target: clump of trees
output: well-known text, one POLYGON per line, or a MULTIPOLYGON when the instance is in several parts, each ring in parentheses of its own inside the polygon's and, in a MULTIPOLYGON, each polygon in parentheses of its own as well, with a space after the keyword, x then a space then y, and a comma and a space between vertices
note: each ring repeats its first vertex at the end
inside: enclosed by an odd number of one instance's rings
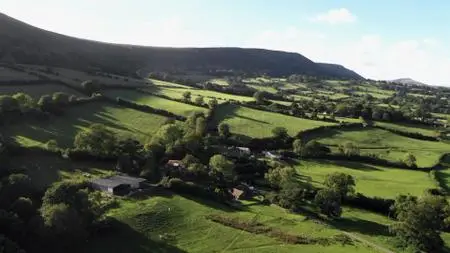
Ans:
POLYGON ((342 213, 341 204, 344 198, 345 198, 350 194, 354 193, 355 182, 352 176, 344 173, 335 172, 337 173, 328 174, 324 182, 325 188, 318 191, 314 199, 316 204, 319 208, 320 212, 332 218, 340 217, 342 213))
POLYGON ((440 235, 441 231, 447 229, 449 225, 450 209, 448 202, 445 197, 429 195, 426 195, 420 198, 402 195, 397 198, 392 208, 394 212, 397 221, 390 228, 391 232, 395 234, 400 245, 405 248, 410 248, 427 252, 436 252, 442 249, 444 243, 440 235))

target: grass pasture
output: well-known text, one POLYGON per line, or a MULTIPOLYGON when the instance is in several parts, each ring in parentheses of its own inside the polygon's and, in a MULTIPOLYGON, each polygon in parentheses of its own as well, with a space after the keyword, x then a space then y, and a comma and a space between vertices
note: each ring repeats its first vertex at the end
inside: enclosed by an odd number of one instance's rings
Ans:
POLYGON ((43 95, 50 95, 56 92, 62 92, 79 97, 86 97, 81 93, 64 85, 52 84, 40 84, 38 85, 16 85, 4 86, 0 86, 0 95, 13 95, 20 92, 26 93, 32 97, 37 100, 43 95))
POLYGON ((206 108, 191 105, 179 102, 166 99, 137 91, 133 90, 115 90, 112 89, 103 91, 103 95, 114 98, 118 97, 135 102, 135 103, 142 104, 150 106, 154 108, 166 110, 175 114, 179 115, 188 116, 195 112, 205 112, 206 108))
POLYGON ((24 146, 42 146, 48 141, 52 139, 56 140, 60 147, 71 147, 73 143, 74 137, 78 131, 94 123, 100 123, 104 124, 113 131, 117 133, 118 137, 123 138, 132 137, 144 143, 150 140, 152 136, 165 121, 168 118, 158 115, 146 113, 131 109, 108 104, 101 102, 94 102, 80 105, 67 109, 64 115, 55 117, 48 121, 41 122, 27 122, 10 126, 1 127, 5 136, 9 136, 17 142, 24 146))
POLYGON ((80 250, 84 252, 134 252, 138 253, 151 252, 237 252, 299 252, 322 253, 335 252, 339 253, 350 252, 360 253, 376 252, 356 242, 352 245, 344 245, 340 244, 322 245, 312 244, 298 245, 288 244, 270 237, 251 233, 233 228, 208 220, 205 216, 213 214, 222 215, 228 217, 238 217, 243 220, 250 221, 255 221, 278 228, 289 233, 314 237, 330 237, 341 233, 337 230, 318 224, 300 215, 289 214, 278 207, 253 205, 244 211, 235 211, 213 203, 201 202, 195 199, 189 199, 178 196, 154 196, 144 200, 122 200, 119 208, 111 210, 109 216, 115 219, 120 230, 91 240, 80 250))
POLYGON ((436 187, 427 172, 400 169, 356 163, 357 162, 335 161, 329 161, 325 160, 313 161, 307 161, 302 161, 295 167, 299 174, 302 181, 308 181, 313 183, 313 185, 320 187, 324 181, 326 176, 334 172, 340 172, 352 175, 355 179, 356 183, 356 191, 368 196, 373 196, 387 198, 394 198, 399 194, 409 194, 417 196, 422 195, 425 189, 436 187))
POLYGON ((331 125, 332 123, 303 119, 271 112, 262 111, 236 105, 232 104, 228 104, 220 107, 215 115, 214 120, 217 124, 224 122, 229 123, 231 132, 255 138, 260 138, 267 137, 272 135, 272 129, 275 127, 285 127, 290 135, 296 135, 299 131, 318 127, 324 125, 331 125))
POLYGON ((322 137, 317 139, 320 142, 327 145, 336 147, 347 142, 353 142, 358 146, 363 154, 369 154, 367 153, 377 154, 382 158, 394 161, 401 161, 407 153, 412 153, 417 159, 417 165, 420 167, 427 167, 435 165, 439 158, 450 150, 450 143, 426 141, 414 139, 398 135, 382 129, 368 128, 369 129, 354 130, 346 131, 348 130, 333 131, 322 137))

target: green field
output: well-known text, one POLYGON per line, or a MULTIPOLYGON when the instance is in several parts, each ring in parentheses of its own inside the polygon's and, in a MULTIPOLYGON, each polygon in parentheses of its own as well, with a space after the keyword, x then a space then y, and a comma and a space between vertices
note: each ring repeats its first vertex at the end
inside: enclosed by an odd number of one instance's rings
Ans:
POLYGON ((166 87, 156 90, 152 89, 148 89, 152 92, 157 92, 155 93, 160 94, 175 98, 182 98, 183 93, 189 91, 187 92, 191 92, 193 99, 197 96, 202 95, 207 101, 209 97, 214 97, 218 100, 227 101, 227 100, 246 101, 254 101, 254 98, 252 97, 243 96, 235 95, 213 91, 208 90, 194 89, 171 88, 164 88, 166 87))
POLYGON ((409 124, 405 123, 397 123, 379 122, 374 123, 379 126, 385 127, 391 129, 402 131, 404 132, 419 133, 423 135, 435 137, 437 133, 438 129, 435 129, 435 128, 418 125, 409 124))
POLYGON ((79 97, 84 97, 86 96, 80 93, 75 90, 63 85, 51 84, 41 84, 37 85, 18 85, 4 86, 0 86, 0 95, 13 95, 17 93, 22 92, 28 94, 32 97, 37 100, 43 95, 51 95, 56 92, 62 92, 79 97))
POLYGON ((299 131, 325 125, 332 125, 332 123, 303 119, 271 112, 262 111, 236 105, 230 104, 222 106, 217 110, 213 120, 218 124, 222 122, 225 122, 230 125, 231 132, 255 138, 267 137, 272 135, 272 129, 275 127, 285 127, 292 136, 298 133, 299 131))
POLYGON ((321 186, 327 174, 335 172, 340 172, 352 175, 356 181, 356 191, 368 196, 374 196, 386 198, 394 198, 400 194, 410 194, 418 196, 422 195, 425 189, 436 187, 427 172, 400 169, 389 168, 353 162, 339 161, 327 161, 300 161, 296 168, 300 176, 301 180, 310 181, 317 186, 321 186))
POLYGON ((182 88, 190 89, 191 87, 184 85, 179 84, 171 82, 163 81, 155 79, 149 79, 154 85, 159 86, 168 86, 182 88))
POLYGON ((120 138, 132 137, 144 143, 148 142, 151 138, 152 134, 156 132, 161 125, 166 121, 166 117, 142 112, 114 105, 107 104, 100 102, 90 102, 92 103, 74 106, 67 109, 63 116, 54 117, 48 121, 38 122, 34 121, 16 125, 1 127, 5 136, 9 136, 22 145, 27 146, 39 146, 44 145, 47 141, 52 139, 56 140, 61 147, 71 147, 77 131, 86 127, 93 123, 102 123, 118 134, 120 138))
POLYGON ((171 112, 178 115, 187 116, 191 115, 194 112, 206 112, 206 108, 191 105, 183 103, 162 98, 148 94, 137 91, 131 90, 115 90, 112 89, 103 91, 103 95, 114 98, 119 97, 124 99, 132 101, 136 103, 150 106, 154 108, 161 109, 171 112))
POLYGON ((300 215, 289 214, 277 207, 255 205, 249 206, 247 211, 236 211, 213 203, 201 202, 195 199, 190 200, 179 196, 169 196, 163 197, 154 196, 140 201, 128 200, 121 201, 121 207, 110 211, 109 216, 115 218, 120 229, 115 232, 91 240, 79 251, 86 252, 200 252, 294 252, 325 253, 353 252, 358 253, 377 252, 356 242, 352 245, 331 244, 326 246, 314 244, 298 245, 287 244, 270 237, 242 231, 210 221, 205 216, 213 214, 229 217, 237 217, 241 220, 248 221, 256 221, 292 234, 303 235, 310 237, 322 237, 329 238, 334 235, 341 234, 338 230, 318 224, 300 215), (166 239, 162 240, 163 235, 166 239))
POLYGON ((350 141, 354 143, 360 148, 362 153, 367 153, 378 154, 382 158, 394 161, 401 161, 407 153, 411 153, 417 157, 417 165, 420 167, 427 167, 435 165, 439 158, 450 150, 450 144, 439 142, 426 141, 414 139, 398 135, 385 130, 370 128, 368 129, 354 130, 349 131, 345 130, 328 132, 326 136, 318 139, 321 143, 332 146, 337 146, 350 141))

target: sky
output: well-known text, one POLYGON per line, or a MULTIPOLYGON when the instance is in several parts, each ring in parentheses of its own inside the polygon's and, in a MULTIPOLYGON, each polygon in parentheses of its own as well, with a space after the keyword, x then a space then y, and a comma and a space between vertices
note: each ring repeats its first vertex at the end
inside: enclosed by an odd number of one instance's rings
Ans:
POLYGON ((450 14, 450 1, 440 0, 429 1, 417 0, 307 0, 118 0, 0 0, 0 11, 15 18, 44 29, 76 37, 108 42, 152 46, 191 47, 231 47, 262 48, 300 53, 314 61, 340 64, 357 72, 367 78, 379 80, 388 80, 407 77, 429 84, 450 86, 450 14))

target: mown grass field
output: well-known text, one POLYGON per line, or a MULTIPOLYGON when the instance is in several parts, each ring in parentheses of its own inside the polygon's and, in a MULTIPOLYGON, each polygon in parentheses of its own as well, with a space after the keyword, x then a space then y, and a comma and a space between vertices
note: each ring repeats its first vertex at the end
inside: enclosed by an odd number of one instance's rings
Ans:
POLYGON ((195 112, 206 112, 206 108, 191 105, 180 102, 170 100, 133 90, 118 90, 110 89, 102 92, 105 96, 114 98, 118 97, 135 102, 135 103, 142 104, 150 106, 154 108, 161 109, 171 112, 178 115, 188 116, 195 112))
POLYGON ((417 165, 420 167, 427 167, 435 165, 440 156, 450 151, 450 144, 439 142, 425 141, 406 137, 395 134, 385 130, 380 129, 368 128, 369 129, 353 130, 349 131, 345 130, 328 132, 326 136, 316 139, 321 143, 335 147, 346 142, 352 142, 360 148, 362 154, 377 154, 382 158, 394 161, 399 161, 403 159, 407 153, 412 153, 417 159, 417 165))
POLYGON ((51 95, 56 92, 62 92, 79 97, 84 97, 86 96, 75 90, 63 85, 51 84, 41 84, 37 85, 16 85, 4 86, 0 86, 0 95, 13 95, 20 92, 26 93, 32 97, 37 100, 43 95, 51 95))
POLYGON ((1 127, 5 136, 9 136, 17 142, 24 146, 43 146, 47 141, 55 139, 61 147, 71 147, 73 143, 74 137, 78 131, 94 123, 100 123, 104 124, 113 131, 116 132, 119 138, 123 138, 132 137, 144 143, 148 142, 161 125, 165 122, 167 118, 159 115, 151 114, 138 111, 101 102, 93 102, 91 103, 79 105, 68 108, 62 116, 53 117, 48 121, 35 121, 1 127))
POLYGON ((244 101, 254 101, 253 97, 242 96, 223 93, 217 92, 215 91, 196 89, 170 88, 168 88, 164 87, 156 90, 151 88, 150 87, 149 91, 168 96, 175 98, 182 98, 183 93, 189 91, 187 92, 191 92, 192 98, 193 100, 197 96, 202 96, 204 97, 206 101, 210 99, 208 98, 215 97, 220 102, 224 102, 229 100, 244 101))
POLYGON ((303 119, 271 112, 257 110, 232 104, 228 104, 222 106, 217 110, 213 120, 218 124, 224 122, 230 125, 231 132, 255 138, 259 138, 272 136, 272 129, 275 127, 285 127, 292 136, 298 133, 299 131, 313 128, 325 125, 332 125, 332 123, 303 119))
POLYGON ((308 252, 312 253, 351 252, 362 253, 375 251, 356 242, 354 245, 333 244, 325 246, 315 244, 299 245, 287 244, 270 237, 246 232, 216 223, 207 219, 206 215, 217 214, 229 217, 238 217, 243 220, 250 221, 257 221, 269 226, 278 228, 289 233, 311 237, 330 237, 341 233, 337 230, 318 224, 300 215, 289 214, 277 207, 253 205, 248 207, 246 211, 235 211, 217 204, 176 196, 153 196, 147 199, 138 201, 134 200, 124 200, 120 202, 120 208, 111 210, 108 215, 116 219, 120 229, 106 235, 90 240, 80 251, 85 252, 203 252, 308 252), (160 235, 167 238, 162 240, 160 235))
POLYGON ((425 126, 411 124, 403 123, 397 123, 379 122, 374 123, 379 126, 385 127, 391 129, 402 131, 404 132, 419 133, 423 135, 430 136, 436 136, 439 129, 434 128, 425 126))
POLYGON ((326 176, 334 172, 342 172, 353 176, 356 181, 356 191, 368 196, 374 196, 386 198, 394 198, 400 194, 409 194, 419 196, 423 194, 426 189, 435 187, 433 182, 428 173, 420 171, 408 170, 384 167, 358 163, 354 162, 318 160, 319 161, 304 160, 306 161, 299 161, 299 164, 295 167, 302 181, 309 181, 318 187, 322 186, 326 176))

